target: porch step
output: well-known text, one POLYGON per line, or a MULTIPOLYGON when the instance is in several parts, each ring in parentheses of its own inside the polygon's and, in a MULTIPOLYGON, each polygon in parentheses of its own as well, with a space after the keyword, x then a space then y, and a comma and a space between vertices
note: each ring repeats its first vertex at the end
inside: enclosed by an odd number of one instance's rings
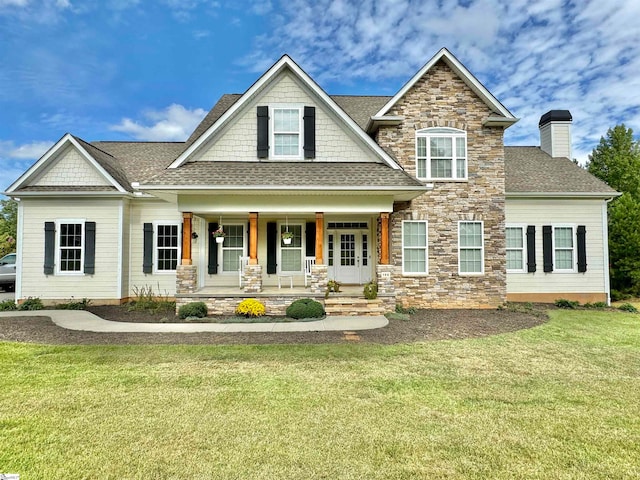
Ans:
POLYGON ((361 297, 345 296, 346 295, 334 296, 333 295, 325 299, 325 310, 328 315, 357 316, 372 316, 383 315, 392 309, 386 299, 379 298, 372 300, 368 300, 361 297))

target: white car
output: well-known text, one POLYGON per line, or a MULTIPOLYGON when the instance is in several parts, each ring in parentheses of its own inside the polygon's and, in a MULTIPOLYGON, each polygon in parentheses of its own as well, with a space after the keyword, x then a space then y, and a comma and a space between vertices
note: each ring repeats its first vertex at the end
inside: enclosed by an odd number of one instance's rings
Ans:
POLYGON ((5 291, 13 292, 15 288, 16 272, 16 253, 11 253, 6 255, 0 259, 0 287, 3 287, 5 291))

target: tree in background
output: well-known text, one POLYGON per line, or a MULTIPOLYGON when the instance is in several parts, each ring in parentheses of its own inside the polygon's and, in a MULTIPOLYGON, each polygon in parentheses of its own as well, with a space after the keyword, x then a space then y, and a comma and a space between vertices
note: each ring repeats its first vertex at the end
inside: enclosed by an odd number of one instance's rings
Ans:
POLYGON ((618 191, 624 194, 610 203, 608 208, 609 224, 610 269, 612 289, 620 292, 640 295, 640 142, 634 140, 632 129, 628 129, 622 124, 609 129, 606 136, 601 138, 599 144, 588 157, 587 168, 590 173, 599 178, 618 191))
POLYGON ((0 200, 0 257, 12 252, 16 251, 17 218, 17 202, 11 199, 4 200, 0 200))

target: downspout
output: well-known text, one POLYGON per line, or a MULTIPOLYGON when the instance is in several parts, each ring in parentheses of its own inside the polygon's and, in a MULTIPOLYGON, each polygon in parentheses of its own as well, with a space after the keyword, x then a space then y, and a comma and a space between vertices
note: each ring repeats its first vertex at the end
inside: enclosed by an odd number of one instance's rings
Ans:
POLYGON ((602 219, 603 217, 602 230, 604 249, 603 253, 604 255, 604 266, 603 270, 604 274, 604 284, 607 297, 607 305, 611 306, 610 277, 609 253, 608 234, 608 204, 616 197, 612 197, 604 200, 603 204, 602 219))

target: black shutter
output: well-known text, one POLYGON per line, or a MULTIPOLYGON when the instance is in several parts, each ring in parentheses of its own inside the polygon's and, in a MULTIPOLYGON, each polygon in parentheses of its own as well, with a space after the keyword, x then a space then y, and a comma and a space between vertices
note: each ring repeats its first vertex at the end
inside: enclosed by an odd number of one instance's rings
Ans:
POLYGON ((277 258, 278 236, 278 230, 276 222, 267 222, 267 274, 273 274, 277 273, 277 258))
POLYGON ((55 244, 55 222, 45 222, 44 226, 45 234, 44 257, 44 275, 52 275, 54 272, 55 244))
POLYGON ((152 273, 153 261, 153 223, 144 223, 143 230, 144 234, 143 241, 143 273, 152 273))
POLYGON ((210 222, 208 225, 208 266, 207 268, 208 274, 218 274, 218 245, 213 234, 214 231, 218 229, 218 223, 214 222, 210 222))
POLYGON ((315 256, 315 244, 316 230, 316 226, 315 222, 306 222, 306 256, 315 256))
POLYGON ((535 239, 535 226, 531 225, 527 226, 527 230, 526 234, 527 238, 527 270, 530 274, 536 272, 536 262, 535 239))
POLYGON ((269 152, 269 110, 268 106, 257 106, 257 158, 268 158, 269 152))
POLYGON ((552 249, 552 227, 547 225, 543 226, 543 266, 544 272, 553 272, 552 249))
POLYGON ((315 107, 309 107, 305 106, 303 118, 304 126, 304 158, 310 159, 315 158, 316 154, 315 137, 315 107))
POLYGON ((577 245, 578 267, 578 272, 583 273, 587 271, 586 246, 586 228, 583 224, 577 227, 577 245))
POLYGON ((96 222, 88 221, 85 224, 85 237, 84 260, 84 273, 92 275, 95 273, 95 252, 96 230, 96 222))

